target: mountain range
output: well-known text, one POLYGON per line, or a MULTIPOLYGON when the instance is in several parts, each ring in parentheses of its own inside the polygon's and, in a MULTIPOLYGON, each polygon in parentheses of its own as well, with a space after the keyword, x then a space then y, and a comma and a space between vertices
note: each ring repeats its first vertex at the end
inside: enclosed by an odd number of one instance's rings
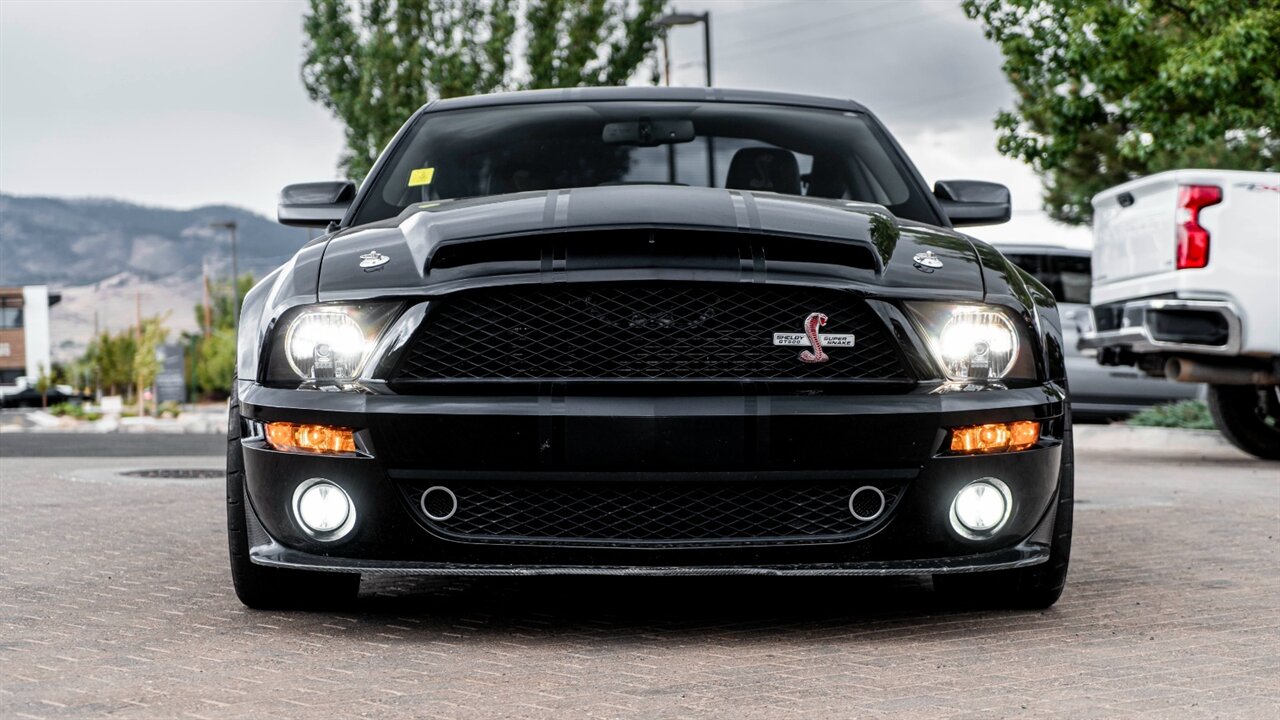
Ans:
POLYGON ((245 209, 216 204, 187 210, 150 207, 117 200, 14 196, 0 193, 0 286, 46 284, 63 299, 51 309, 50 322, 55 361, 65 361, 80 355, 96 328, 119 330, 130 326, 138 315, 164 315, 173 339, 179 332, 196 330, 194 307, 202 299, 202 275, 207 271, 213 279, 227 281, 230 276, 230 240, 227 231, 210 225, 234 221, 238 228, 237 252, 239 272, 261 277, 288 259, 311 236, 306 229, 289 228, 245 209))
POLYGON ((208 257, 229 267, 230 241, 227 232, 209 225, 233 220, 238 226, 238 258, 241 271, 262 275, 289 257, 309 236, 305 229, 288 228, 250 211, 230 206, 213 205, 184 210, 149 207, 116 200, 31 197, 0 194, 0 286, 44 284, 59 287, 91 284, 127 271, 142 278, 199 277, 208 257))

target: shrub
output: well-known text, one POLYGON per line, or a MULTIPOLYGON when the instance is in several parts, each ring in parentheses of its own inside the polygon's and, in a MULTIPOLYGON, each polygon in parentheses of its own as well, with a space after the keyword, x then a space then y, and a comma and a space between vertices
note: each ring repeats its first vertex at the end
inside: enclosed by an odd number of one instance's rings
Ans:
POLYGON ((1191 429, 1216 429, 1206 404, 1198 400, 1185 400, 1173 404, 1159 405, 1145 409, 1135 415, 1127 422, 1131 425, 1191 429))
POLYGON ((79 417, 83 412, 82 408, 78 404, 74 404, 69 402, 63 402, 52 405, 46 409, 48 413, 55 416, 65 416, 69 415, 75 417, 79 417))
POLYGON ((49 407, 47 411, 54 416, 62 416, 71 417, 78 420, 95 421, 102 418, 101 412, 87 412, 81 403, 63 402, 49 407))

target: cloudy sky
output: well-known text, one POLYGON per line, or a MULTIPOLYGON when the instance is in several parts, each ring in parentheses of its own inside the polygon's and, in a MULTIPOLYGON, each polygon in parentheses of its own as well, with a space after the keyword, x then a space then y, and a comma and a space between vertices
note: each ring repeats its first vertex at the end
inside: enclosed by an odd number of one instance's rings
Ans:
MULTIPOLYGON (((24 195, 115 197, 151 205, 185 207, 227 202, 273 216, 276 194, 284 183, 334 178, 342 141, 340 124, 307 98, 300 81, 303 1, 143 2, 31 2, 0 0, 0 191, 24 195)), ((961 12, 957 0, 817 0, 789 2, 766 0, 692 0, 675 4, 681 12, 711 11, 715 84, 725 87, 769 89, 853 98, 869 106, 886 122, 928 179, 969 178, 1001 181, 1012 188, 1016 215, 1008 225, 977 229, 987 239, 1087 243, 1089 231, 1055 224, 1040 212, 1038 180, 1025 166, 996 154, 991 119, 1013 96, 1000 70, 1001 54, 961 12)), ((701 28, 687 27, 672 31, 672 85, 701 85, 703 78, 701 28)))

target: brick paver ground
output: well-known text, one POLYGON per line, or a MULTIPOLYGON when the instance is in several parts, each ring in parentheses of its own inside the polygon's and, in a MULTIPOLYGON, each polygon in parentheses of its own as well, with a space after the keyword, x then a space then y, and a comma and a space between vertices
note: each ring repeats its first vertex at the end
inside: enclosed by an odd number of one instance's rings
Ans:
POLYGON ((1047 612, 958 611, 939 605, 927 580, 689 578, 492 579, 366 583, 358 608, 341 614, 253 612, 241 607, 231 592, 226 564, 221 487, 217 481, 121 482, 106 468, 219 465, 216 459, 0 458, 0 717, 160 717, 721 718, 936 717, 1279 717, 1280 701, 1280 466, 1222 452, 1122 454, 1079 449, 1076 551, 1064 600, 1047 612))

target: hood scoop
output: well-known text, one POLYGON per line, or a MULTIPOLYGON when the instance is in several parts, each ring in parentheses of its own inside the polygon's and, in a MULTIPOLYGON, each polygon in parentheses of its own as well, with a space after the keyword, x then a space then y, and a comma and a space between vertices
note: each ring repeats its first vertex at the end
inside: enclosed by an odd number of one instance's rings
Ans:
POLYGON ((866 245, 844 241, 747 234, 691 229, 601 229, 546 235, 535 238, 503 238, 447 244, 438 248, 428 261, 428 277, 438 279, 464 267, 485 266, 505 272, 533 272, 551 270, 623 270, 661 267, 676 270, 744 270, 765 272, 766 268, 797 265, 826 265, 864 272, 880 270, 877 255, 866 245))
POLYGON ((668 186, 619 186, 523 193, 416 205, 392 220, 339 234, 327 244, 320 273, 320 296, 327 299, 420 291, 447 292, 479 284, 515 284, 532 282, 650 280, 714 282, 821 282, 870 286, 924 286, 938 290, 982 291, 974 247, 950 230, 904 223, 880 205, 761 192, 668 186), (932 249, 947 265, 928 276, 914 269, 911 256, 932 249), (378 267, 363 265, 372 251, 390 259, 378 267))

